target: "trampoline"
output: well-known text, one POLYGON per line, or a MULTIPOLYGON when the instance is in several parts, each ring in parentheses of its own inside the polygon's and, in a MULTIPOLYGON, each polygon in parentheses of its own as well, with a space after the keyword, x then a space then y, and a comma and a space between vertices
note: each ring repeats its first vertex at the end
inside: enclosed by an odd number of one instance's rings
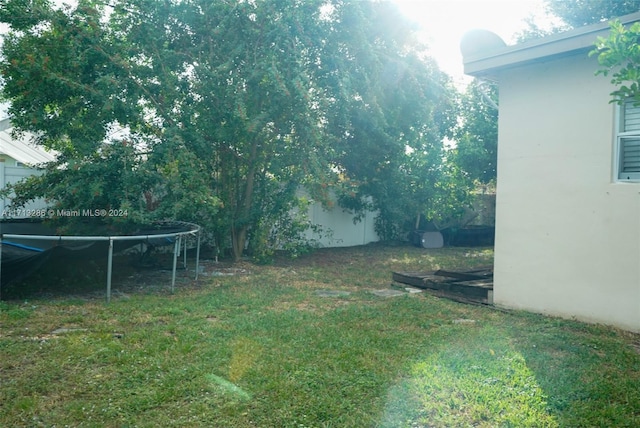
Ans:
POLYGON ((107 270, 106 301, 111 302, 111 290, 113 259, 114 254, 139 244, 156 247, 173 246, 173 258, 171 292, 174 292, 178 259, 181 249, 184 251, 183 266, 187 267, 187 239, 192 236, 196 242, 196 255, 195 280, 198 280, 200 252, 200 227, 192 223, 175 221, 158 223, 140 229, 128 235, 100 235, 86 236, 56 235, 54 231, 41 222, 23 221, 0 221, 0 299, 2 286, 25 278, 36 270, 52 257, 61 257, 91 259, 107 256, 107 270))

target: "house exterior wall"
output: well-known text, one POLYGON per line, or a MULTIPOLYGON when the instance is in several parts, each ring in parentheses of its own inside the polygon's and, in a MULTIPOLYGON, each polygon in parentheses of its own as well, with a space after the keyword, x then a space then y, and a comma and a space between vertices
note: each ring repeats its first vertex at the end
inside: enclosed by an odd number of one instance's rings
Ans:
MULTIPOLYGON (((17 182, 28 176, 42 174, 38 170, 18 165, 16 160, 6 155, 0 154, 0 189, 3 189, 6 185, 17 182)), ((0 198, 0 219, 5 218, 25 218, 30 216, 30 214, 46 208, 47 206, 44 200, 37 200, 28 204, 22 209, 15 211, 9 209, 11 202, 11 198, 0 198)))
POLYGON ((617 182, 614 178, 615 105, 609 103, 612 87, 606 77, 594 75, 598 62, 583 53, 500 71, 500 96, 494 294, 496 305, 614 325, 633 331, 640 331, 640 183, 617 182))
POLYGON ((0 162, 4 162, 6 167, 13 167, 18 166, 18 164, 16 160, 7 155, 0 153, 0 162))

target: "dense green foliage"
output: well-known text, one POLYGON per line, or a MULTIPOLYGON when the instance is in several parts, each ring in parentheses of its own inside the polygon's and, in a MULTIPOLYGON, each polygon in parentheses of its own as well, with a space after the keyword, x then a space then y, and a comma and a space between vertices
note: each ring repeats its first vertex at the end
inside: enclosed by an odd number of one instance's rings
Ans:
POLYGON ((17 203, 44 196, 63 209, 126 208, 131 215, 125 220, 135 224, 169 217, 195 221, 212 231, 219 246, 232 248, 237 260, 247 247, 260 258, 284 241, 280 231, 294 241, 307 224, 290 215, 304 208, 297 192, 304 186, 311 198, 330 204, 333 195, 356 213, 367 208, 379 209, 378 229, 384 238, 397 237, 408 218, 418 215, 449 216, 461 207, 466 191, 458 171, 446 163, 443 141, 455 124, 454 90, 449 80, 425 54, 425 48, 416 42, 412 29, 392 3, 326 0, 243 2, 124 0, 111 1, 79 0, 77 7, 58 9, 45 0, 1 0, 0 19, 11 29, 3 44, 0 68, 15 130, 37 134, 37 142, 60 153, 57 163, 47 166, 45 175, 6 189, 18 194, 17 203))
POLYGON ((590 55, 597 55, 598 61, 602 68, 597 72, 607 77, 611 72, 611 82, 618 88, 611 93, 613 102, 622 102, 629 98, 633 98, 640 104, 640 23, 635 23, 628 27, 623 26, 619 21, 615 21, 610 24, 611 30, 608 38, 599 38, 595 48, 590 55))
POLYGON ((479 183, 485 184, 495 181, 497 172, 498 115, 498 102, 497 85, 487 82, 475 80, 467 88, 461 100, 460 114, 461 124, 456 130, 456 147, 454 153, 454 160, 469 177, 479 183))

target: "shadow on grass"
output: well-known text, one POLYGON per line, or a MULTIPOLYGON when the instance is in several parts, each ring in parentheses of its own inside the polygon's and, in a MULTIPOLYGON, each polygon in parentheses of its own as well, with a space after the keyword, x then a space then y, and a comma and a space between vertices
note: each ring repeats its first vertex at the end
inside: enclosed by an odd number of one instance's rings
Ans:
MULTIPOLYGON (((87 298, 96 297, 104 298, 106 294, 107 280, 107 257, 77 258, 52 257, 46 261, 33 273, 24 279, 6 284, 2 284, 2 300, 16 300, 47 297, 68 297, 81 295, 87 298)), ((142 265, 140 255, 136 254, 114 256, 112 272, 112 290, 125 289, 131 289, 134 284, 140 285, 140 281, 135 280, 139 277, 146 277, 145 282, 157 283, 165 285, 171 283, 172 256, 165 254, 155 256, 151 262, 142 265)), ((178 263, 177 271, 184 271, 182 264, 178 263)))

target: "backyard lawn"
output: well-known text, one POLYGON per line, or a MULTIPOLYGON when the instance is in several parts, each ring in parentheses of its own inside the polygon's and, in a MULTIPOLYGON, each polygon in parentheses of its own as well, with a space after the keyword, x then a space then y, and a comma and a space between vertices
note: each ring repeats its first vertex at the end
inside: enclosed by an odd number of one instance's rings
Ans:
POLYGON ((292 261, 282 260, 264 267, 245 263, 234 266, 207 261, 197 284, 182 271, 174 294, 169 293, 170 272, 130 272, 115 282, 112 302, 105 304, 103 283, 76 293, 54 279, 64 292, 49 291, 0 302, 0 426, 7 427, 414 427, 640 427, 640 336, 607 327, 452 302, 423 293, 409 293, 396 297, 380 297, 371 291, 392 288, 390 272, 464 268, 492 264, 492 249, 449 248, 428 250, 407 246, 371 245, 357 248, 320 250, 292 261))

